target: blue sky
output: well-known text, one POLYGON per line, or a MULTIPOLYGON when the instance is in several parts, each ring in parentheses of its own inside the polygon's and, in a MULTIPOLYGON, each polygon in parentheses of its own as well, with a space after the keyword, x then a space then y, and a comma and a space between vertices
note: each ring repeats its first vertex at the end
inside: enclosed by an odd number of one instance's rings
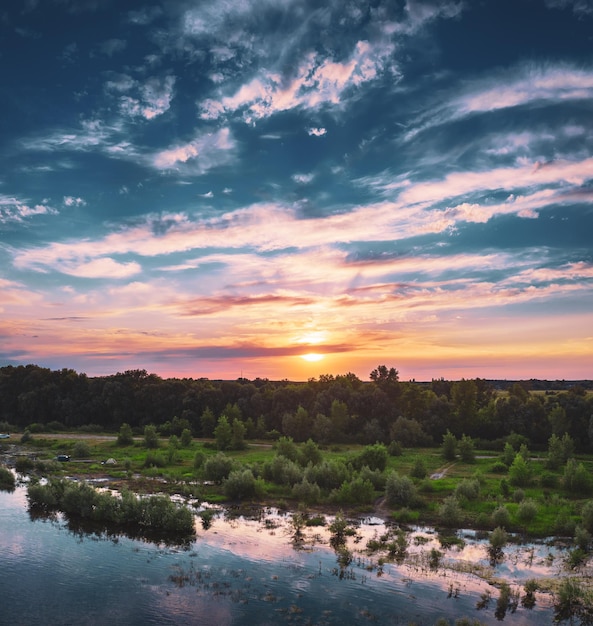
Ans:
POLYGON ((590 0, 378 1, 224 0, 150 3, 101 0, 30 0, 4 3, 0 13, 0 75, 3 82, 0 127, 0 363, 69 367, 95 376, 138 367, 165 376, 307 379, 323 373, 355 373, 364 379, 380 362, 397 368, 403 378, 592 378, 593 356, 593 4, 590 0))

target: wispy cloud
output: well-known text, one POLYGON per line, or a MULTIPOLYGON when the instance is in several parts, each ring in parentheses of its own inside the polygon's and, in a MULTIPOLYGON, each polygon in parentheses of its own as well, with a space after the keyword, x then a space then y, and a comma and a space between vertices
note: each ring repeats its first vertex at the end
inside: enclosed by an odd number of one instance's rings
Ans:
MULTIPOLYGON (((219 102, 206 100, 201 114, 209 120, 223 113, 232 113, 241 110, 246 123, 284 111, 298 108, 314 110, 327 105, 338 106, 344 103, 346 94, 356 98, 356 88, 377 78, 380 73, 384 71, 387 61, 394 51, 394 45, 389 42, 371 43, 367 41, 358 41, 347 59, 338 61, 313 53, 307 54, 298 67, 294 75, 288 79, 273 71, 264 72, 243 85, 232 95, 222 97, 219 102)), ((394 67, 390 65, 390 71, 394 73, 394 67)))
POLYGON ((457 87, 455 94, 423 115, 406 135, 406 139, 411 140, 420 132, 473 115, 482 114, 518 107, 534 107, 572 101, 589 101, 593 96, 593 69, 578 67, 568 64, 546 64, 525 63, 511 68, 492 73, 488 77, 466 81, 457 87))
POLYGON ((206 133, 196 136, 192 141, 172 147, 156 153, 152 158, 152 162, 155 168, 163 170, 178 170, 183 172, 202 173, 217 166, 225 164, 233 160, 237 146, 229 128, 223 128, 213 133, 206 133))
POLYGON ((20 199, 16 197, 0 194, 0 223, 17 222, 22 222, 27 219, 35 216, 44 215, 54 215, 58 214, 58 210, 44 203, 40 203, 31 205, 28 200, 20 199))

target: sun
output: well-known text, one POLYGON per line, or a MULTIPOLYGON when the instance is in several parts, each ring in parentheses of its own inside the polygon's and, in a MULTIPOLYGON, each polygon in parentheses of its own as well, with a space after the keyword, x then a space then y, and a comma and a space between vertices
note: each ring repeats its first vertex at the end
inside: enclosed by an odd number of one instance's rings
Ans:
POLYGON ((318 353, 308 353, 306 354, 300 355, 302 359, 303 359, 309 362, 317 362, 323 359, 325 355, 318 353))

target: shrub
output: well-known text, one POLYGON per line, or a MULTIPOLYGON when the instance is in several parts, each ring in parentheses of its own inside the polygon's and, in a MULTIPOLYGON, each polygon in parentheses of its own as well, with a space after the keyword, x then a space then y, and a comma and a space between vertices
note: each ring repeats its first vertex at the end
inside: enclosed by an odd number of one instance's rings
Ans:
POLYGON ((387 464, 388 454, 386 446, 380 443, 376 443, 373 445, 369 445, 364 448, 362 452, 357 455, 353 461, 353 464, 356 469, 359 469, 366 465, 372 470, 384 471, 387 464))
POLYGON ((588 553, 591 542, 591 535, 584 527, 579 525, 575 529, 574 537, 574 541, 577 547, 583 551, 588 553))
POLYGON ((152 452, 148 452, 146 455, 143 466, 147 468, 151 467, 160 468, 164 467, 166 464, 165 460, 162 456, 157 453, 152 452))
POLYGON ((206 455, 205 454, 202 450, 197 450, 194 456, 193 463, 193 465, 194 469, 198 470, 202 468, 204 464, 206 459, 206 455))
POLYGON ((587 495, 591 493, 592 484, 589 474, 582 463, 578 463, 573 459, 569 459, 566 464, 563 479, 563 485, 566 490, 578 495, 587 495))
POLYGON ((359 473, 359 477, 364 480, 371 482, 376 490, 385 490, 386 479, 382 471, 376 470, 372 470, 367 466, 363 466, 359 473))
POLYGON ((214 436, 216 440, 216 447, 220 450, 228 450, 232 448, 233 434, 233 429, 226 415, 221 415, 214 430, 214 436))
POLYGON ((292 493, 292 497, 299 501, 309 505, 315 504, 320 500, 321 492, 319 486, 315 483, 311 483, 305 478, 300 483, 293 484, 292 493))
POLYGON ((527 523, 533 521, 536 517, 538 512, 538 508, 536 503, 532 500, 523 500, 520 504, 517 511, 517 516, 522 522, 527 523))
POLYGON ((182 431, 180 439, 181 445, 182 447, 187 448, 191 445, 192 441, 192 434, 190 429, 186 428, 182 430, 182 431))
POLYGON ((79 459, 91 457, 91 451, 90 447, 88 443, 84 441, 77 441, 74 445, 72 451, 72 456, 79 459))
POLYGON ((491 550, 500 550, 507 544, 508 540, 508 535, 503 527, 498 526, 490 533, 489 538, 489 542, 491 550))
POLYGON ((582 519, 582 523, 584 527, 589 533, 593 534, 593 501, 589 500, 583 505, 581 513, 582 519))
POLYGON ((299 450, 292 437, 280 437, 275 445, 276 453, 279 456, 283 456, 292 461, 295 462, 298 460, 299 454, 299 450))
POLYGON ((480 491, 480 482, 476 479, 464 479, 458 483, 455 490, 455 494, 458 499, 473 500, 477 499, 479 495, 480 491))
POLYGON ((532 473, 530 464, 521 453, 517 453, 509 469, 509 482, 515 486, 528 486, 531 481, 532 473))
POLYGON ((519 503, 523 501, 525 498, 525 492, 521 488, 517 489, 513 492, 513 500, 515 503, 519 503))
POLYGON ((450 461, 455 460, 457 453, 457 441, 454 435, 448 430, 443 437, 442 448, 441 446, 442 455, 445 459, 450 461))
POLYGON ((491 517, 493 525, 496 527, 505 527, 509 525, 510 521, 510 515, 509 511, 506 506, 500 504, 493 512, 491 517))
POLYGON ((153 425, 147 425, 144 430, 144 443, 145 447, 151 449, 158 448, 159 444, 159 441, 156 427, 153 425))
POLYGON ((542 487, 551 489, 556 487, 558 483, 558 477, 554 474, 550 472, 542 472, 539 479, 542 487))
POLYGON ((329 490, 340 487, 343 482, 351 479, 351 470, 341 461, 334 460, 330 461, 325 460, 318 465, 312 466, 308 466, 305 471, 305 476, 309 482, 313 482, 319 485, 321 489, 329 490))
POLYGON ((265 479, 281 485, 287 485, 292 486, 302 480, 304 475, 303 470, 299 465, 285 456, 277 455, 270 461, 264 464, 262 472, 265 479))
POLYGON ((305 443, 300 446, 298 459, 301 465, 305 468, 310 462, 313 466, 319 464, 322 460, 322 454, 317 444, 312 439, 308 439, 305 443))
POLYGON ((414 478, 420 479, 424 479, 427 475, 427 470, 425 462, 422 458, 417 458, 414 463, 410 472, 410 475, 414 478))
POLYGON ((375 495, 375 491, 372 483, 359 477, 356 477, 350 481, 346 481, 341 485, 339 489, 334 489, 330 495, 331 501, 335 503, 352 504, 369 504, 373 502, 375 495))
POLYGON ((555 520, 554 527, 554 531, 556 535, 561 536, 573 536, 575 532, 576 528, 576 522, 572 519, 569 516, 565 511, 561 511, 557 516, 555 520))
POLYGON ((117 445, 122 446, 130 446, 134 443, 132 430, 129 424, 123 423, 120 428, 117 439, 117 445))
POLYGON ((411 504, 416 497, 416 488, 413 482, 409 477, 401 475, 393 470, 387 477, 385 491, 387 504, 390 506, 407 506, 411 504))
POLYGON ((387 449, 389 455, 394 457, 401 456, 403 453, 403 446, 397 441, 394 440, 389 443, 389 445, 387 449))
POLYGON ((233 461, 223 453, 220 452, 206 460, 204 464, 204 477, 208 480, 218 483, 222 483, 222 481, 228 477, 233 468, 233 461))
POLYGON ((231 471, 228 476, 223 482, 224 491, 226 496, 233 500, 238 500, 255 497, 262 492, 261 486, 255 478, 250 469, 231 471))
POLYGON ((15 469, 18 473, 22 474, 26 473, 30 471, 34 468, 35 464, 33 460, 26 456, 18 456, 15 461, 15 469))
POLYGON ((463 514, 458 499, 453 495, 448 497, 444 500, 439 508, 439 520, 444 526, 451 527, 458 527, 463 519, 463 514))
POLYGON ((6 467, 0 466, 0 490, 12 491, 15 487, 15 478, 12 472, 6 467))
POLYGON ((513 462, 515 458, 516 453, 514 448, 512 444, 507 441, 504 446, 503 451, 501 457, 501 462, 505 464, 508 469, 513 462))
POLYGON ((462 461, 468 463, 475 463, 475 456, 474 443, 471 437, 463 435, 460 441, 458 442, 457 447, 458 452, 462 461))
POLYGON ((508 470, 508 466, 504 463, 501 461, 497 461, 492 465, 491 470, 492 473, 500 473, 498 474, 506 473, 508 470))

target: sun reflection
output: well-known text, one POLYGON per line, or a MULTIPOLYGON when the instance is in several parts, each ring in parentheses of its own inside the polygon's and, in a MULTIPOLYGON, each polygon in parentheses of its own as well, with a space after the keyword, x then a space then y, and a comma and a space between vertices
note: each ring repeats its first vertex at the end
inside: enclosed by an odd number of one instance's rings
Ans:
POLYGON ((325 355, 318 353, 308 353, 306 354, 300 355, 302 359, 303 359, 309 362, 317 362, 323 359, 325 355))

